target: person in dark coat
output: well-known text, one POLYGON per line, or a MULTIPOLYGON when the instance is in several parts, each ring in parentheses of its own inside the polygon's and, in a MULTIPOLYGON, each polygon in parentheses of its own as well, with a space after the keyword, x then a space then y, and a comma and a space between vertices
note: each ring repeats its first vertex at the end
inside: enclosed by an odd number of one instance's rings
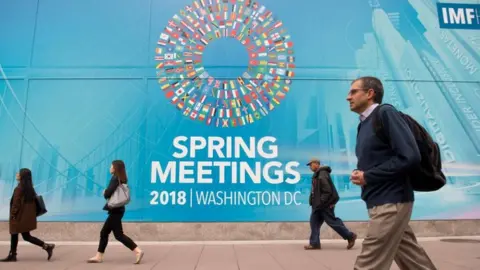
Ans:
POLYGON ((348 229, 340 218, 336 217, 334 211, 335 205, 339 200, 339 196, 337 191, 330 176, 332 169, 328 166, 321 166, 319 159, 313 159, 307 164, 313 172, 311 193, 309 199, 309 203, 312 208, 310 219, 311 234, 309 245, 304 247, 306 250, 321 249, 320 238, 320 229, 324 221, 343 238, 348 241, 347 249, 351 249, 354 245, 357 237, 357 235, 348 229))
POLYGON ((10 202, 9 229, 11 236, 11 246, 9 255, 4 259, 0 261, 5 262, 13 262, 17 261, 17 257, 18 235, 21 234, 24 240, 38 246, 43 248, 47 253, 47 258, 49 261, 52 256, 55 245, 53 244, 47 244, 38 238, 31 236, 30 232, 37 229, 36 200, 35 201, 36 193, 33 187, 31 170, 23 167, 16 175, 16 180, 18 181, 18 185, 14 190, 12 198, 10 202))
POLYGON ((87 260, 88 263, 99 263, 103 262, 103 256, 107 246, 110 233, 113 231, 114 237, 125 246, 134 252, 136 256, 135 264, 139 264, 145 253, 138 247, 134 241, 124 234, 121 221, 125 212, 125 206, 110 208, 108 204, 108 201, 117 189, 120 184, 127 184, 127 176, 124 162, 120 160, 114 160, 110 168, 110 172, 112 177, 108 186, 104 191, 104 197, 107 201, 102 210, 108 211, 108 217, 100 233, 100 238, 99 245, 96 256, 93 257, 87 260))

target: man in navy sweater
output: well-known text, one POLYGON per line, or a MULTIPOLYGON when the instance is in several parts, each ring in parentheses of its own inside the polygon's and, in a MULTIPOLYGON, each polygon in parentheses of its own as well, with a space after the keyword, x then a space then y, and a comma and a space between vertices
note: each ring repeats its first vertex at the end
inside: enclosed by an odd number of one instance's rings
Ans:
POLYGON ((382 101, 384 93, 383 86, 380 80, 374 77, 362 77, 352 82, 347 98, 351 111, 355 112, 360 115, 360 123, 358 129, 356 148, 356 155, 358 159, 357 168, 351 175, 351 182, 362 187, 361 197, 366 203, 370 219, 367 234, 362 245, 362 250, 356 261, 354 269, 372 269, 379 270, 390 269, 393 259, 401 269, 436 269, 434 265, 424 250, 417 242, 409 223, 411 217, 414 199, 414 192, 407 175, 408 170, 420 162, 421 157, 414 138, 407 124, 393 106, 378 106, 382 101), (382 122, 387 141, 376 136, 371 116, 374 112, 378 116, 377 120, 382 122))

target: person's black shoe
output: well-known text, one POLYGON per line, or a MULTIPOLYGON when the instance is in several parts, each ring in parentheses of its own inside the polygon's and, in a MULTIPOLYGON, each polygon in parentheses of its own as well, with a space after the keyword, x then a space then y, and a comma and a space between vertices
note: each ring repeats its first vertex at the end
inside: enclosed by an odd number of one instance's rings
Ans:
POLYGON ((45 249, 48 255, 47 260, 50 260, 53 254, 53 250, 55 247, 55 245, 53 244, 45 244, 43 248, 44 248, 44 251, 45 249))
POLYGON ((348 242, 347 249, 351 249, 355 244, 356 238, 357 240, 357 236, 354 232, 352 238, 348 240, 348 242))
POLYGON ((8 256, 5 258, 1 260, 0 261, 1 262, 15 262, 17 261, 16 254, 17 253, 13 253, 11 251, 8 256))
POLYGON ((321 249, 321 246, 319 245, 308 245, 304 246, 304 249, 307 250, 317 250, 321 249))

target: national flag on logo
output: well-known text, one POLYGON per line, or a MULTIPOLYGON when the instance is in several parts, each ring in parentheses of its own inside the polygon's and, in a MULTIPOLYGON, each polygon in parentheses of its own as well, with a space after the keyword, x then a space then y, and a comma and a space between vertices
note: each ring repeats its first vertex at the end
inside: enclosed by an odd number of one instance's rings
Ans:
POLYGON ((256 111, 256 107, 255 102, 254 104, 253 102, 249 104, 249 106, 252 112, 255 112, 256 111))
POLYGON ((164 56, 166 61, 167 60, 171 60, 176 59, 176 55, 178 54, 175 53, 166 53, 164 56))
POLYGON ((178 97, 177 96, 173 96, 172 100, 171 98, 171 103, 174 104, 176 104, 178 100, 178 97))
POLYGON ((185 47, 177 45, 175 48, 175 51, 182 52, 183 52, 184 48, 185 47))
POLYGON ((167 83, 167 84, 162 85, 161 88, 163 90, 164 90, 170 87, 170 84, 167 83))
POLYGON ((184 94, 185 92, 183 88, 180 88, 176 90, 175 93, 177 96, 180 96, 184 94))
POLYGON ((169 39, 169 35, 165 34, 166 33, 161 33, 160 38, 161 40, 168 41, 169 39))
POLYGON ((278 91, 276 95, 276 99, 277 97, 280 101, 281 100, 285 97, 285 93, 281 92, 283 91, 278 91))
POLYGON ((280 34, 277 32, 274 33, 270 35, 271 39, 276 40, 281 38, 280 34))
POLYGON ((242 126, 246 124, 245 117, 241 116, 243 117, 241 117, 238 119, 239 123, 239 125, 243 125, 242 126))
POLYGON ((214 107, 212 107, 210 111, 210 116, 213 117, 216 115, 216 110, 218 110, 214 107))
POLYGON ((202 95, 201 99, 200 100, 200 104, 203 104, 205 101, 207 97, 206 95, 202 95))
POLYGON ((166 97, 169 99, 172 99, 170 98, 174 97, 175 93, 173 91, 169 91, 166 93, 166 97))
POLYGON ((240 117, 242 115, 241 112, 240 107, 239 109, 238 107, 234 109, 236 117, 240 117))
POLYGON ((158 81, 159 83, 163 83, 167 81, 167 78, 165 77, 161 77, 158 81))
POLYGON ((246 121, 251 124, 251 123, 255 122, 254 121, 251 114, 248 114, 246 117, 246 121))
MULTIPOLYGON (((229 128, 228 127, 228 123, 229 125, 228 119, 222 119, 222 128, 225 127, 229 128)), ((217 119, 217 126, 218 128, 218 123, 219 119, 217 119)))
POLYGON ((184 111, 183 110, 183 115, 188 116, 190 114, 191 110, 191 108, 190 107, 186 107, 184 111))
POLYGON ((279 61, 283 61, 287 59, 287 56, 282 54, 281 54, 277 56, 277 58, 279 61))
POLYGON ((243 96, 244 95, 245 95, 247 91, 245 89, 244 85, 240 85, 240 90, 243 96))
POLYGON ((208 114, 210 107, 210 105, 206 104, 208 105, 204 105, 202 108, 202 113, 208 114))
POLYGON ((277 68, 276 73, 277 75, 284 76, 286 74, 286 70, 281 68, 277 68))

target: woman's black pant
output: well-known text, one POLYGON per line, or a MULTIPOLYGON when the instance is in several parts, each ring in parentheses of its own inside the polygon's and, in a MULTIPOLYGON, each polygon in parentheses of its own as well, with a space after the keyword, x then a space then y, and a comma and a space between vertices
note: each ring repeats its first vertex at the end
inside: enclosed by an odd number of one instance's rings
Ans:
MULTIPOLYGON (((45 243, 41 240, 35 237, 31 236, 29 232, 28 232, 21 233, 21 234, 24 240, 38 246, 43 247, 44 247, 45 243)), ((11 250, 10 248, 11 253, 16 254, 17 250, 18 242, 18 233, 14 234, 11 234, 11 250)))
POLYGON ((111 212, 105 222, 100 234, 100 241, 99 245, 98 252, 104 253, 108 243, 109 235, 113 230, 114 238, 120 242, 131 250, 133 251, 137 246, 130 238, 123 233, 122 223, 121 221, 123 217, 124 213, 122 212, 111 212))

